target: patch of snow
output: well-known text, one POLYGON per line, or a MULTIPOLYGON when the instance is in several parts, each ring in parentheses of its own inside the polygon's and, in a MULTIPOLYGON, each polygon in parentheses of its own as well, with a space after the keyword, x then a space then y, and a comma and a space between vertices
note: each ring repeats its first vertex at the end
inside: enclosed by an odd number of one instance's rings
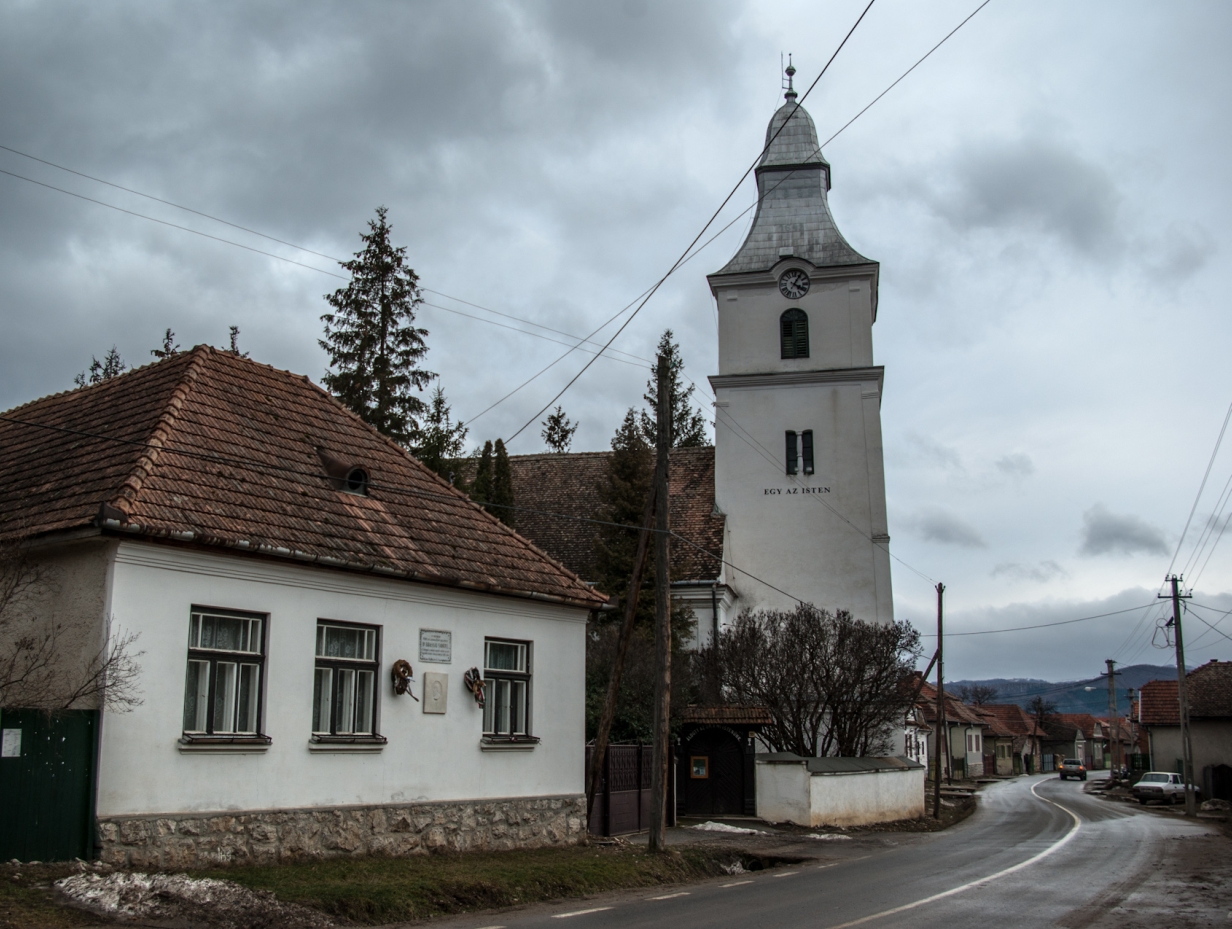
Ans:
POLYGON ((117 872, 102 876, 96 873, 77 874, 57 881, 55 886, 69 898, 80 904, 103 914, 125 918, 172 920, 202 920, 221 929, 244 929, 255 926, 278 925, 293 929, 324 929, 334 924, 322 914, 308 908, 279 902, 272 893, 250 890, 230 881, 190 878, 182 874, 146 874, 138 872, 117 872))
POLYGON ((828 834, 808 834, 803 837, 816 840, 849 840, 851 837, 847 835, 832 833, 828 834))
POLYGON ((730 865, 721 865, 722 870, 728 874, 733 875, 746 873, 745 869, 741 861, 737 861, 730 865))
POLYGON ((689 827, 696 830, 714 832, 733 834, 769 834, 762 830, 732 826, 727 824, 711 821, 689 827))

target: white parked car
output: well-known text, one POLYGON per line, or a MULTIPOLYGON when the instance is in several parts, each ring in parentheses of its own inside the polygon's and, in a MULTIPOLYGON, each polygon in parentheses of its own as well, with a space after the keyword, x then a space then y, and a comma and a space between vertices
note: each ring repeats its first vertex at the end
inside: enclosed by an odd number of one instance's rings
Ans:
MULTIPOLYGON (((1153 800, 1165 803, 1183 803, 1185 798, 1185 787, 1183 777, 1179 774, 1167 772, 1148 772, 1130 789, 1133 795, 1143 805, 1153 800)), ((1195 784, 1194 789, 1195 799, 1200 792, 1195 784)))

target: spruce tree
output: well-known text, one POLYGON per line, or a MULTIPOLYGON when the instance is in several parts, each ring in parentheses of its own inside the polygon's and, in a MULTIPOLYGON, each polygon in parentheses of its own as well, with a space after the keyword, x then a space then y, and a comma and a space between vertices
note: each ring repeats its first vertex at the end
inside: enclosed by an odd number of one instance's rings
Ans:
POLYGON ((323 383, 346 406, 384 434, 408 448, 414 444, 426 406, 417 395, 436 375, 419 367, 428 350, 425 341, 428 331, 414 326, 416 309, 422 302, 416 273, 406 263, 406 248, 392 246, 386 207, 377 207, 375 220, 369 220, 369 233, 360 235, 365 247, 341 266, 352 274, 350 284, 324 297, 335 311, 322 315, 326 337, 318 343, 329 354, 331 371, 323 377, 323 383))
POLYGON ((451 416, 451 410, 442 389, 438 384, 432 395, 427 414, 412 451, 419 460, 436 473, 452 483, 453 475, 457 468, 457 460, 462 457, 465 438, 469 430, 462 422, 453 423, 451 416))
POLYGON ((563 411, 562 407, 558 405, 542 424, 544 428, 541 433, 550 451, 554 453, 567 453, 571 446, 573 436, 578 429, 578 425, 570 421, 563 411))
POLYGON ((161 349, 157 349, 151 350, 150 354, 162 360, 177 355, 180 351, 179 343, 175 343, 175 334, 172 329, 168 327, 165 331, 163 343, 161 349))
MULTIPOLYGON (((598 525, 596 553, 599 588, 605 593, 622 598, 626 595, 636 549, 638 532, 630 527, 640 526, 645 503, 653 482, 654 450, 645 439, 635 410, 630 407, 611 442, 612 453, 607 462, 607 472, 599 489, 600 505, 595 517, 603 522, 620 525, 598 525)), ((654 577, 653 558, 645 565, 638 615, 638 623, 652 623, 654 577)))
MULTIPOLYGON (((657 348, 658 354, 668 358, 671 406, 671 447, 702 447, 710 444, 705 432, 706 419, 702 413, 693 406, 692 399, 696 386, 690 383, 686 389, 681 382, 684 365, 678 344, 672 341, 673 333, 671 329, 666 329, 657 348)), ((647 392, 644 396, 648 409, 640 413, 640 425, 643 438, 652 447, 657 439, 657 380, 653 375, 647 385, 647 392)))
POLYGON ((470 485, 469 492, 472 500, 485 505, 491 502, 493 490, 493 445, 492 441, 486 441, 477 463, 474 478, 470 485))
POLYGON ((495 516, 511 528, 516 526, 516 512, 509 508, 515 505, 515 497, 512 472, 505 446, 501 439, 497 439, 494 444, 494 458, 491 502, 496 505, 491 510, 495 516))
POLYGON ((87 371, 79 373, 74 379, 75 384, 80 387, 99 383, 122 374, 127 368, 120 355, 117 348, 113 345, 106 354, 102 363, 94 356, 87 371))

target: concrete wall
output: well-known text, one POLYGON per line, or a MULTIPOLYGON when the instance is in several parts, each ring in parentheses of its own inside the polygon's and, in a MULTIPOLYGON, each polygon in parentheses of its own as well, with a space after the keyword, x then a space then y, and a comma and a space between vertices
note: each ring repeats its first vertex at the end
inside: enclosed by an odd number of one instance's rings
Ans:
MULTIPOLYGON (((30 637, 39 642, 54 642, 52 662, 45 670, 32 678, 32 686, 26 692, 17 687, 8 696, 12 706, 38 708, 48 706, 59 709, 66 695, 76 690, 108 642, 109 620, 107 609, 111 562, 117 543, 97 538, 66 544, 31 548, 26 556, 33 583, 24 595, 10 603, 0 633, 0 645, 6 645, 22 637, 30 637)), ((75 703, 76 709, 98 709, 96 699, 75 703)))
POLYGON ((173 547, 124 542, 116 553, 109 611, 118 623, 141 633, 144 703, 130 714, 104 714, 98 798, 99 819, 215 811, 275 810, 529 797, 569 797, 583 791, 585 611, 565 607, 173 547), (268 614, 264 683, 266 750, 251 753, 185 751, 181 738, 190 609, 194 604, 268 614), (380 626, 378 729, 389 742, 379 751, 311 750, 310 739, 316 623, 319 617, 380 626), (485 751, 481 749, 482 713, 461 683, 464 670, 482 664, 485 635, 533 641, 532 732, 542 740, 530 750, 485 751), (401 657, 414 665, 416 697, 427 670, 448 674, 447 713, 432 716, 408 696, 395 696, 389 682, 389 665, 401 657), (419 662, 418 633, 421 628, 452 631, 452 665, 419 662))
MULTIPOLYGON (((1203 770, 1207 765, 1232 764, 1232 720, 1223 721, 1191 720, 1190 727, 1195 778, 1200 783, 1203 770)), ((1167 727, 1151 726, 1149 730, 1152 769, 1171 772, 1178 771, 1177 761, 1183 757, 1179 726, 1167 727)))
POLYGON ((839 773, 809 773, 804 761, 797 763, 756 763, 757 815, 768 822, 790 822, 807 826, 852 826, 919 818, 924 815, 924 793, 925 767, 918 767, 869 772, 839 773))

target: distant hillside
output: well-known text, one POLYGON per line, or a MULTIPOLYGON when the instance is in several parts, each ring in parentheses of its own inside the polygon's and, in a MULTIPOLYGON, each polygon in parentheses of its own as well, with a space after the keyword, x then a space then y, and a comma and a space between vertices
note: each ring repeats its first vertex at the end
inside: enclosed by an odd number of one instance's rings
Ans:
MULTIPOLYGON (((945 685, 947 693, 956 693, 958 688, 964 685, 979 685, 996 688, 998 695, 992 702, 1017 704, 1025 708, 1037 694, 1056 705, 1057 712, 1072 713, 1089 713, 1096 716, 1107 716, 1108 703, 1106 679, 1101 676, 1090 680, 1057 683, 1034 679, 1002 679, 947 681, 945 685)), ((1137 690, 1146 682, 1157 679, 1176 680, 1176 666, 1134 665, 1117 669, 1117 698, 1119 711, 1124 714, 1127 708, 1126 689, 1131 687, 1137 690)))

